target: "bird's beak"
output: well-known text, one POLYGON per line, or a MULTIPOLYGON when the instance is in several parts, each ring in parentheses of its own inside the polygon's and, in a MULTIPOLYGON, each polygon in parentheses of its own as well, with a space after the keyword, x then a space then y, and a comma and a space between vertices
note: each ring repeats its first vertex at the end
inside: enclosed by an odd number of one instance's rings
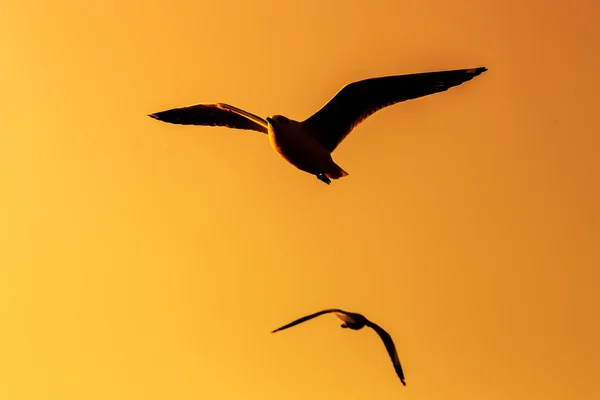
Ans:
POLYGON ((273 120, 269 117, 267 117, 266 120, 269 124, 273 124, 273 120))

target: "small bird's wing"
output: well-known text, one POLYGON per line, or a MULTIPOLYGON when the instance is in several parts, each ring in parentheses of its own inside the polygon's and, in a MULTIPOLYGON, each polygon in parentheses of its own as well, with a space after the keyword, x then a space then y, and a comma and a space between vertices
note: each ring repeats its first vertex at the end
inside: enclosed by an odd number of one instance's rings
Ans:
POLYGON ((308 127, 307 132, 321 143, 325 148, 331 152, 337 147, 356 125, 380 109, 400 102, 444 91, 472 79, 488 69, 484 67, 468 69, 453 70, 373 78, 351 83, 345 86, 335 95, 318 111, 302 123, 308 127))
POLYGON ((384 329, 380 327, 376 324, 370 321, 365 324, 375 330, 382 340, 386 348, 392 362, 395 370, 403 385, 406 386, 404 374, 401 365, 395 346, 391 337, 384 329))
POLYGON ((306 321, 324 314, 329 313, 336 312, 346 314, 346 312, 338 309, 326 309, 328 310, 323 310, 309 315, 298 319, 288 324, 274 330, 270 333, 275 333, 275 332, 283 330, 306 321))
POLYGON ((217 103, 213 104, 198 104, 185 107, 177 108, 151 114, 149 116, 164 122, 187 125, 222 126, 237 129, 254 130, 264 133, 268 133, 268 125, 267 121, 253 114, 229 105, 222 103, 217 103))

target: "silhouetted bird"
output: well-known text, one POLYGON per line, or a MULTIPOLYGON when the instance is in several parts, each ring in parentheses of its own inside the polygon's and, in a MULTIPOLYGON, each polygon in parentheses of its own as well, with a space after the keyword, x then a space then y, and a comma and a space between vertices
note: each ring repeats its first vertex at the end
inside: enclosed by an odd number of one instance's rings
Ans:
POLYGON ((332 179, 338 179, 349 174, 333 161, 331 154, 355 126, 378 110, 396 103, 444 91, 465 82, 486 71, 486 67, 381 77, 354 82, 345 86, 318 111, 309 118, 300 122, 278 115, 265 119, 225 103, 200 104, 158 112, 148 116, 162 121, 176 124, 218 126, 258 131, 267 134, 272 148, 286 160, 299 169, 314 175, 326 184, 330 184, 332 179))
POLYGON ((403 385, 406 385, 405 379, 396 348, 390 335, 383 329, 376 324, 370 321, 361 314, 348 312, 338 309, 327 309, 298 319, 271 332, 274 333, 291 327, 311 319, 327 313, 335 313, 337 317, 344 321, 340 326, 343 328, 348 328, 354 330, 358 330, 366 326, 367 326, 375 330, 382 340, 386 348, 392 362, 395 370, 403 385))

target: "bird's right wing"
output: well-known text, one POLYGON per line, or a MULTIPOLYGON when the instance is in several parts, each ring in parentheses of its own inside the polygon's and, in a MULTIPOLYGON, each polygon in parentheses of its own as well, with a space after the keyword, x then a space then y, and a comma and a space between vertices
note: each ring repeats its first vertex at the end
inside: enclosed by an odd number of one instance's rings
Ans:
POLYGON ((323 310, 309 315, 298 319, 288 324, 274 330, 270 333, 273 333, 289 328, 293 326, 314 318, 324 314, 329 313, 336 312, 346 314, 346 312, 342 310, 336 309, 326 309, 328 310, 323 310))
POLYGON ((395 370, 403 385, 406 386, 404 374, 401 365, 398 354, 393 341, 391 337, 384 329, 380 327, 376 324, 370 321, 368 321, 367 325, 377 332, 377 333, 382 340, 384 344, 392 362, 395 370))
POLYGON ((213 104, 198 104, 185 107, 177 108, 151 114, 149 116, 161 121, 175 124, 213 126, 222 126, 236 129, 255 130, 266 134, 268 131, 268 122, 260 117, 230 105, 222 103, 217 103, 213 104))

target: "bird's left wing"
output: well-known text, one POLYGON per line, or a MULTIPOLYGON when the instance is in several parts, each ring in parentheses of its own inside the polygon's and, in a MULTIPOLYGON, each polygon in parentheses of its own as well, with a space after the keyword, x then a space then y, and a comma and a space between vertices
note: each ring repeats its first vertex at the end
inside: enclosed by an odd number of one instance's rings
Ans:
POLYGON ((198 104, 185 107, 177 108, 151 114, 149 116, 161 121, 175 124, 213 126, 222 126, 236 129, 255 130, 266 134, 268 131, 268 125, 267 121, 258 116, 230 105, 222 103, 215 103, 213 104, 198 104))
POLYGON ((395 370, 403 385, 406 386, 404 374, 401 365, 398 354, 393 341, 391 337, 384 329, 380 327, 376 324, 370 321, 368 321, 366 325, 370 327, 377 332, 377 333, 382 340, 384 344, 392 362, 395 370))
POLYGON ((485 67, 420 73, 372 78, 351 83, 345 86, 336 94, 318 111, 302 123, 306 128, 308 133, 316 139, 328 150, 332 152, 352 130, 355 126, 378 110, 396 103, 444 91, 470 80, 486 71, 485 67))
POLYGON ((342 310, 336 309, 326 309, 328 310, 323 310, 306 316, 298 319, 288 324, 274 330, 270 333, 273 333, 289 328, 293 326, 314 318, 324 314, 329 313, 336 312, 346 314, 346 312, 342 310))

